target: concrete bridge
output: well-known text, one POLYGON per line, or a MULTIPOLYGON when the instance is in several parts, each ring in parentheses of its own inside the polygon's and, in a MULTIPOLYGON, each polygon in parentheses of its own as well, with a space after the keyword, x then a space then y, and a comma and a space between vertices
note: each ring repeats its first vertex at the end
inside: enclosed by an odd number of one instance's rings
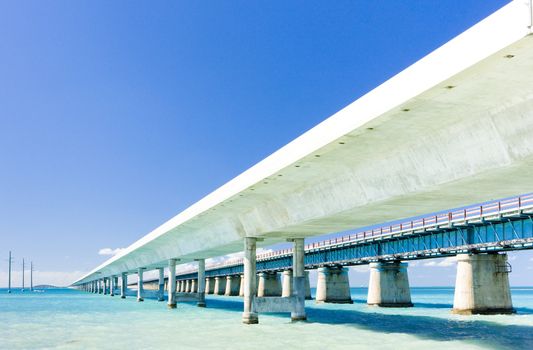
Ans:
MULTIPOLYGON (((72 284, 86 288, 108 278, 115 285, 117 276, 122 276, 122 288, 127 289, 127 274, 137 273, 140 280, 138 298, 143 299, 143 271, 157 268, 164 279, 164 268, 168 268, 167 276, 175 276, 176 263, 198 262, 197 282, 198 296, 202 305, 205 288, 205 259, 240 251, 244 242, 244 257, 242 265, 244 303, 243 322, 258 323, 257 311, 272 309, 271 301, 257 296, 256 271, 265 261, 256 262, 256 248, 290 240, 294 243, 292 254, 292 295, 273 304, 292 313, 293 320, 305 319, 305 268, 316 257, 318 265, 325 264, 320 256, 346 253, 343 249, 330 249, 325 253, 304 253, 304 238, 331 233, 470 204, 530 192, 533 186, 533 82, 529 74, 533 69, 532 5, 530 0, 515 0, 334 115, 193 205, 72 284)), ((403 271, 397 260, 408 259, 408 254, 440 249, 445 254, 457 254, 447 248, 460 249, 459 267, 466 266, 465 279, 486 278, 484 273, 478 273, 478 265, 486 266, 480 271, 499 270, 505 259, 503 254, 477 254, 486 242, 477 241, 476 226, 469 223, 461 231, 454 221, 461 218, 452 216, 450 229, 418 236, 414 229, 401 227, 399 232, 389 232, 397 240, 374 237, 380 244, 370 241, 360 244, 345 243, 357 252, 352 256, 378 260, 371 271, 403 271), (446 239, 456 239, 455 244, 445 245, 446 239), (431 242, 441 239, 440 246, 431 242)), ((176 279, 170 277, 168 285, 168 305, 175 308, 176 279)), ((504 240, 490 240, 489 244, 507 246, 504 240)), ((501 222, 503 232, 507 234, 508 223, 501 222)), ((331 261, 342 266, 342 258, 331 261)))
MULTIPOLYGON (((370 276, 368 296, 368 304, 389 307, 401 307, 412 306, 406 263, 401 261, 435 258, 458 255, 458 265, 453 312, 465 314, 513 313, 513 309, 509 286, 508 277, 511 267, 507 262, 505 251, 533 249, 533 194, 531 194, 459 210, 417 219, 310 244, 305 247, 304 265, 306 270, 318 269, 318 283, 316 289, 316 302, 352 303, 346 266, 370 264, 370 276)), ((257 297, 264 311, 283 311, 279 306, 281 297, 286 298, 292 295, 292 268, 293 248, 257 255, 257 297)), ((204 294, 239 296, 244 296, 244 268, 243 259, 239 258, 206 268, 204 294)), ((198 270, 192 270, 176 275, 178 299, 186 301, 198 301, 198 270)), ((163 301, 164 290, 168 288, 168 276, 144 281, 143 288, 157 292, 156 296, 163 301)), ((305 299, 312 299, 307 270, 305 276, 305 299)), ((290 299, 285 299, 286 303, 290 305, 290 299)), ((137 287, 137 282, 129 285, 137 287)))

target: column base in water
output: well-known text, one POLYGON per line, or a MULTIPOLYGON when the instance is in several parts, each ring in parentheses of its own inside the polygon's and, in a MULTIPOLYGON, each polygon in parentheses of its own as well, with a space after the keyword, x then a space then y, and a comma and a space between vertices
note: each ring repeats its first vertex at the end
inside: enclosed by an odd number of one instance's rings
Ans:
POLYGON ((257 293, 258 297, 277 296, 281 296, 282 292, 281 283, 278 272, 261 272, 258 276, 258 280, 257 293))
POLYGON ((323 267, 318 269, 318 277, 316 293, 316 303, 328 303, 351 304, 353 303, 350 291, 348 273, 348 269, 341 267, 323 267))
POLYGON ((367 302, 368 305, 384 307, 413 307, 411 300, 410 289, 408 280, 407 263, 402 263, 398 261, 393 262, 384 262, 372 263, 369 265, 370 269, 370 275, 367 302))
POLYGON ((507 254, 459 254, 457 257, 457 272, 453 306, 452 313, 465 315, 480 314, 486 315, 501 314, 510 314, 515 313, 512 303, 508 275, 510 271, 510 266, 507 262, 507 254))
POLYGON ((242 318, 242 322, 245 324, 257 324, 259 323, 258 318, 258 314, 256 313, 250 313, 244 312, 242 318))

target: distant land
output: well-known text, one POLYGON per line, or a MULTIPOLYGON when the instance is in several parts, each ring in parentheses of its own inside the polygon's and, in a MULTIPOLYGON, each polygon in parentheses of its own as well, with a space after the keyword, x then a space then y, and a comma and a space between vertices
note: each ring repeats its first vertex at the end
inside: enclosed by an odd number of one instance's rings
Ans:
POLYGON ((44 285, 39 285, 32 287, 35 289, 58 289, 63 287, 60 287, 52 285, 48 285, 42 284, 44 285))

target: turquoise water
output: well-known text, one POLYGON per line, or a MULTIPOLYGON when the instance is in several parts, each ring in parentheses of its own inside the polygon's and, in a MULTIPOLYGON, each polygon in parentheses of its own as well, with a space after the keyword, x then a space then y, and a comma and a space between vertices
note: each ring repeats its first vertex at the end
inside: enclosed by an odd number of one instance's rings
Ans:
POLYGON ((178 304, 178 309, 168 310, 165 304, 151 299, 138 304, 132 296, 124 300, 117 297, 90 294, 71 290, 48 290, 43 293, 19 293, 7 294, 5 290, 0 290, 0 349, 221 349, 432 349, 533 349, 533 288, 512 288, 513 301, 518 313, 514 315, 488 316, 459 316, 450 314, 454 288, 412 288, 412 297, 415 307, 407 309, 384 309, 365 305, 366 288, 352 288, 353 305, 316 304, 308 300, 307 308, 309 323, 291 323, 288 314, 260 314, 260 324, 251 326, 241 324, 242 303, 240 297, 208 297, 208 308, 203 309, 188 303, 178 304))

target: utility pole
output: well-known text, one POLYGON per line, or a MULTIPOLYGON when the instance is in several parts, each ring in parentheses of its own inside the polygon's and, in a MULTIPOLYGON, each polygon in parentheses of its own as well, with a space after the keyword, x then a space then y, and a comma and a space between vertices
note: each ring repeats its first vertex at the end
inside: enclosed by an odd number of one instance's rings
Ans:
POLYGON ((30 265, 30 291, 33 292, 33 271, 34 271, 33 267, 33 263, 31 260, 30 265))
POLYGON ((25 286, 24 282, 25 268, 25 262, 23 257, 22 262, 22 290, 20 291, 24 292, 24 288, 25 286))
POLYGON ((8 293, 11 293, 11 279, 12 261, 12 255, 10 250, 9 253, 9 257, 8 262, 9 260, 8 281, 8 293))

